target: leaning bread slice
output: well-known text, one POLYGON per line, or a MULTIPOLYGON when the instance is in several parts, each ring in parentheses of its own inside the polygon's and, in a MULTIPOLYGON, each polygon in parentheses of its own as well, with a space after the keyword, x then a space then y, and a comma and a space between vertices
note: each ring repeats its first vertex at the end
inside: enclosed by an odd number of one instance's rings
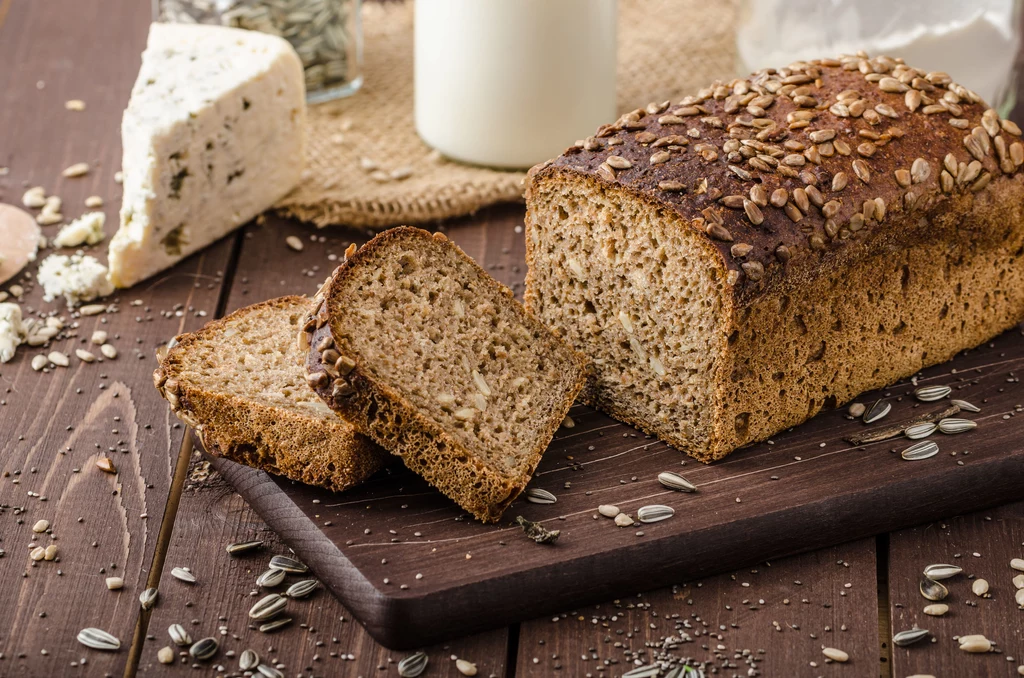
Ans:
POLYGON ((179 336, 154 373, 154 383, 177 416, 195 430, 207 452, 287 478, 337 491, 356 485, 380 469, 388 455, 328 409, 307 385, 303 365, 304 355, 297 350, 294 339, 311 302, 306 297, 288 296, 245 307, 192 333, 179 336))
POLYGON ((480 520, 495 521, 527 484, 551 438, 585 383, 585 360, 531 316, 511 294, 443 235, 403 226, 382 233, 348 258, 324 285, 300 336, 300 345, 308 348, 309 383, 335 411, 387 450, 401 457, 406 465, 480 520))

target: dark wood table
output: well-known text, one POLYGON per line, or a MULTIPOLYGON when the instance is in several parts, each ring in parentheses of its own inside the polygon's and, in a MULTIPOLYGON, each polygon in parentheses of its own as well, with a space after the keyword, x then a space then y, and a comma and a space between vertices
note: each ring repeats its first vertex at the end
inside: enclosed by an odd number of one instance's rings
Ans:
MULTIPOLYGON (((371 234, 344 228, 317 231, 301 224, 271 219, 248 226, 160 276, 112 298, 117 310, 95 316, 72 317, 61 304, 45 304, 31 278, 20 277, 25 312, 63 315, 68 326, 52 348, 72 354, 71 366, 36 373, 30 359, 43 349, 24 347, 0 372, 0 676, 181 675, 192 663, 176 654, 173 666, 158 664, 157 651, 170 643, 166 627, 180 622, 195 639, 213 635, 221 641, 221 653, 199 672, 238 675, 237 654, 250 647, 289 676, 394 676, 404 655, 378 646, 340 604, 322 591, 297 608, 292 626, 264 635, 249 624, 254 582, 270 554, 287 552, 270 530, 194 450, 150 382, 155 349, 170 337, 245 304, 286 293, 310 293, 333 265, 326 257, 371 234), (105 329, 119 352, 117 359, 88 364, 72 357, 96 329, 105 329), (86 649, 74 640, 84 627, 100 627, 122 639, 120 652, 107 653, 86 649), (234 559, 225 554, 225 544, 253 539, 267 542, 261 556, 234 559), (57 545, 57 560, 34 562, 27 557, 29 544, 57 545), (150 612, 141 612, 137 595, 147 587, 160 587, 159 604, 150 612), (298 254, 285 247, 289 235, 319 241, 298 254), (188 565, 199 580, 191 585, 172 578, 170 570, 188 565), (104 455, 115 462, 118 474, 103 473, 95 464, 104 455), (31 529, 40 518, 50 521, 50 532, 36 535, 31 529), (123 577, 123 589, 107 590, 105 578, 123 577)), ((1024 613, 1014 602, 1010 558, 1024 556, 1024 506, 1021 502, 650 592, 640 578, 632 596, 425 648, 431 660, 425 676, 458 676, 455 656, 477 663, 480 676, 618 676, 665 653, 709 662, 709 674, 721 676, 907 676, 924 673, 945 678, 1017 675, 1024 662, 1024 613), (952 562, 992 584, 991 598, 975 597, 966 578, 951 582, 950 611, 944 618, 925 617, 917 585, 920 569, 929 562, 952 562), (976 633, 998 640, 999 652, 972 656, 958 650, 954 635, 976 633), (917 624, 932 630, 938 639, 908 648, 892 647, 891 634, 917 624), (852 657, 847 664, 827 663, 822 647, 840 648, 852 657)), ((137 69, 150 17, 149 3, 70 0, 0 0, 0 169, 0 201, 18 205, 25 187, 41 185, 64 198, 66 215, 79 215, 86 196, 101 195, 112 234, 120 200, 118 123, 137 69), (93 167, 84 178, 62 179, 60 170, 83 160, 93 167), (85 100, 85 111, 65 110, 68 99, 85 100)), ((520 292, 523 275, 522 206, 495 207, 439 226, 499 279, 520 292)))

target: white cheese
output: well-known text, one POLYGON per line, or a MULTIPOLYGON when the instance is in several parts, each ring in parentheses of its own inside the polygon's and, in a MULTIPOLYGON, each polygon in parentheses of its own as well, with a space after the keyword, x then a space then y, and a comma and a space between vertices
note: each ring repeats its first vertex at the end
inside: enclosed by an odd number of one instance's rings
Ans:
POLYGON ((37 280, 44 288, 44 300, 49 302, 63 295, 69 307, 113 293, 113 286, 107 278, 107 268, 93 257, 79 254, 68 256, 54 254, 46 258, 40 265, 37 275, 37 280))
POLYGON ((84 244, 93 245, 102 241, 105 237, 103 229, 105 221, 105 216, 103 212, 94 211, 84 214, 69 224, 61 228, 53 240, 53 245, 57 247, 78 247, 84 244))
POLYGON ((23 342, 25 334, 20 307, 13 303, 0 303, 0 363, 5 363, 12 359, 18 346, 23 342))
POLYGON ((122 122, 124 195, 118 230, 109 247, 110 280, 116 287, 128 287, 162 270, 220 238, 273 205, 300 181, 306 144, 304 76, 300 59, 285 39, 256 32, 205 25, 152 24, 138 77, 122 122))

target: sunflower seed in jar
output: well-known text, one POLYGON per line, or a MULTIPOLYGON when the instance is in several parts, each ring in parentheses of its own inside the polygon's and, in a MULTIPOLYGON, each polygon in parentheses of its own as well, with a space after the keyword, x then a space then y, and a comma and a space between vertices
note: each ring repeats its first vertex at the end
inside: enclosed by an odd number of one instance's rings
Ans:
POLYGON ((923 460, 935 456, 939 451, 938 445, 932 441, 922 441, 907 448, 900 453, 904 460, 910 461, 923 460))
POLYGON ((143 610, 150 610, 155 606, 159 595, 158 588, 146 588, 139 596, 140 605, 143 610))
POLYGON ((280 585, 283 581, 286 575, 286 571, 279 569, 268 569, 256 578, 256 586, 263 588, 273 588, 280 585))
POLYGON ((528 502, 539 504, 552 504, 557 502, 557 499, 555 495, 548 491, 540 488, 531 488, 525 491, 525 495, 528 502))
POLYGON ((667 471, 659 473, 658 478, 659 482, 666 488, 682 492, 692 493, 697 491, 697 487, 677 473, 667 471))
POLYGON ((212 637, 208 637, 200 639, 189 648, 189 653, 191 657, 198 661, 206 661, 213 657, 217 652, 219 647, 218 641, 212 637))
POLYGON ((880 399, 875 402, 865 413, 863 416, 864 423, 869 424, 876 422, 886 416, 891 410, 891 403, 885 401, 880 399))
POLYGON ((258 540, 227 544, 226 550, 229 555, 236 556, 245 554, 262 547, 263 542, 258 540))
POLYGON ((945 434, 956 434, 968 431, 978 427, 976 421, 960 418, 944 418, 938 422, 938 429, 945 434))
POLYGON ((108 651, 117 651, 120 647, 120 642, 118 638, 103 630, 91 627, 80 630, 77 636, 77 640, 82 644, 93 649, 108 651))
POLYGON ((962 573, 962 569, 958 566, 949 564, 932 564, 924 568, 923 572, 924 576, 934 581, 945 580, 953 577, 962 573))
POLYGON ((904 435, 909 439, 919 439, 928 437, 937 430, 938 426, 933 422, 921 422, 907 427, 904 431, 904 435))
POLYGON ((424 652, 420 651, 406 657, 400 661, 397 668, 399 676, 403 678, 415 678, 421 675, 425 670, 429 661, 428 655, 424 652))
POLYGON ((272 618, 284 610, 287 604, 287 599, 279 594, 273 593, 266 596, 253 605, 250 609, 248 614, 250 618, 259 621, 267 620, 272 618))
POLYGON ((939 400, 948 396, 952 391, 951 387, 944 385, 935 385, 937 386, 919 387, 914 392, 914 396, 919 400, 923 402, 930 402, 939 400))
POLYGON ((171 624, 168 628, 168 633, 172 641, 179 646, 186 646, 191 645, 192 641, 191 637, 183 626, 179 624, 171 624))
POLYGON ((259 674, 265 678, 285 678, 284 674, 279 670, 272 666, 260 663, 256 668, 259 674))
POLYGON ((958 406, 961 410, 966 412, 977 413, 981 412, 980 408, 967 401, 958 399, 952 399, 951 404, 958 406))
POLYGON ((250 649, 246 649, 241 654, 239 658, 239 669, 242 671, 249 671, 255 669, 260 663, 260 657, 256 652, 250 649))
POLYGON ((926 577, 921 579, 919 586, 919 590, 922 596, 926 599, 935 602, 941 601, 948 597, 949 591, 944 585, 926 577))
POLYGON ((893 636, 893 643, 900 647, 904 647, 912 645, 927 637, 930 633, 927 629, 915 629, 899 632, 893 636))
POLYGON ((196 583, 196 576, 189 570, 186 568, 180 567, 176 567, 171 570, 171 575, 176 578, 187 583, 196 583))
POLYGON ((278 618, 260 625, 257 629, 262 633, 270 633, 284 627, 292 622, 292 618, 282 617, 283 618, 278 618))
POLYGON ((310 579, 293 583, 286 591, 285 596, 295 599, 300 599, 308 597, 318 587, 319 583, 316 579, 310 579))
POLYGON ((268 567, 284 571, 290 573, 302 574, 308 572, 309 567, 295 559, 287 556, 277 555, 272 557, 268 567))
POLYGON ((637 519, 642 523, 653 523, 662 521, 674 516, 674 509, 664 505, 650 505, 639 508, 637 512, 637 519))

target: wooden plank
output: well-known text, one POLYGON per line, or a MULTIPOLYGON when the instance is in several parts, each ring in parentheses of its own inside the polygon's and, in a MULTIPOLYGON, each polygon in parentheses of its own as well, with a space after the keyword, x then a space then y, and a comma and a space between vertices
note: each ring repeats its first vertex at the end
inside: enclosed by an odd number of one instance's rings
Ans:
MULTIPOLYGON (((291 628, 268 636, 252 628, 246 612, 258 598, 252 596, 255 577, 264 570, 271 554, 288 552, 271 530, 215 472, 205 479, 207 463, 195 460, 180 507, 163 572, 160 603, 153 614, 138 672, 142 675, 162 675, 177 668, 161 666, 156 659, 158 649, 170 643, 166 630, 171 623, 183 623, 195 639, 210 634, 222 641, 222 652, 215 661, 230 671, 237 670, 237 657, 227 657, 227 652, 239 653, 249 646, 265 658, 273 658, 286 664, 286 673, 303 672, 319 675, 371 675, 403 658, 407 653, 389 651, 376 643, 337 600, 321 589, 308 600, 291 602, 287 614, 295 619, 291 628), (267 545, 258 555, 234 560, 225 553, 224 544, 252 539, 263 539, 267 545), (169 576, 171 567, 189 565, 200 579, 196 585, 187 585, 169 576), (227 626, 227 635, 219 635, 221 626, 227 626)), ((329 269, 328 253, 341 254, 355 233, 344 230, 318 232, 297 223, 270 218, 265 226, 251 226, 245 235, 226 311, 273 295, 314 291, 329 269), (288 248, 284 239, 295 234, 308 245, 300 254, 288 248), (311 243, 311 235, 325 242, 311 243)), ((481 676, 505 676, 508 634, 504 628, 425 648, 432 661, 427 676, 458 676, 452 654, 476 662, 481 676)))
MULTIPOLYGON (((159 556, 159 534, 184 429, 177 426, 151 384, 154 347, 176 333, 202 324, 198 311, 213 315, 231 243, 225 241, 188 260, 161 278, 107 299, 120 311, 82 318, 67 313, 63 301, 44 303, 32 278, 22 276, 13 281, 28 289, 20 304, 26 316, 54 314, 65 317, 68 329, 47 348, 21 347, 13 361, 0 366, 0 509, 0 545, 6 552, 0 563, 0 675, 66 675, 74 664, 85 658, 88 676, 123 674, 139 619, 137 594, 147 586, 152 561, 159 556), (74 357, 75 348, 98 348, 87 343, 94 329, 104 329, 120 353, 116 359, 87 364, 74 357), (122 641, 122 649, 115 654, 90 650, 75 641, 78 631, 89 625, 109 630, 122 641), (56 349, 72 355, 70 367, 36 372, 29 367, 32 356, 56 349), (58 562, 32 562, 27 558, 29 543, 58 546, 58 562), (120 469, 117 475, 104 474, 94 465, 97 457, 109 455, 120 469), (122 576, 125 588, 110 592, 103 583, 106 576, 122 576), (34 534, 31 528, 40 518, 50 521, 50 533, 34 534), (146 303, 137 307, 130 302, 141 296, 146 303)), ((0 162, 10 173, 0 177, 0 200, 19 204, 24 187, 37 184, 64 198, 63 213, 70 219, 83 213, 85 197, 99 194, 104 200, 108 235, 116 229, 120 187, 112 180, 120 162, 119 120, 137 69, 149 19, 148 3, 122 3, 116 12, 108 4, 55 1, 3 3, 0 36, 0 128, 3 132, 0 162), (61 169, 85 160, 93 169, 83 178, 62 179, 61 169), (87 102, 84 112, 67 111, 63 102, 74 97, 87 102)), ((91 252, 102 259, 105 243, 91 252)), ((58 228, 52 225, 43 229, 51 238, 58 228)))
POLYGON ((934 643, 930 638, 910 647, 892 647, 894 675, 900 678, 914 674, 984 678, 1016 675, 1017 668, 1024 665, 1024 613, 1015 602, 1012 578, 1023 573, 1010 568, 1011 558, 1024 558, 1024 501, 991 510, 950 518, 893 533, 890 538, 888 575, 892 629, 896 632, 916 627, 931 630, 934 643), (917 590, 923 567, 933 563, 950 563, 963 567, 963 575, 944 581, 951 593, 944 602, 950 611, 941 617, 924 616, 923 609, 928 603, 917 590), (997 643, 997 652, 980 655, 960 651, 955 636, 981 633, 997 643), (990 597, 980 598, 970 588, 977 577, 990 583, 990 597))
POLYGON ((875 540, 867 539, 647 593, 627 596, 612 602, 573 610, 521 624, 516 678, 537 678, 555 675, 616 677, 636 667, 662 662, 672 665, 684 662, 703 667, 706 675, 743 676, 876 676, 879 668, 876 585, 875 540), (841 649, 851 657, 845 665, 828 663, 822 653, 823 646, 841 649), (665 638, 675 638, 666 649, 665 638))

